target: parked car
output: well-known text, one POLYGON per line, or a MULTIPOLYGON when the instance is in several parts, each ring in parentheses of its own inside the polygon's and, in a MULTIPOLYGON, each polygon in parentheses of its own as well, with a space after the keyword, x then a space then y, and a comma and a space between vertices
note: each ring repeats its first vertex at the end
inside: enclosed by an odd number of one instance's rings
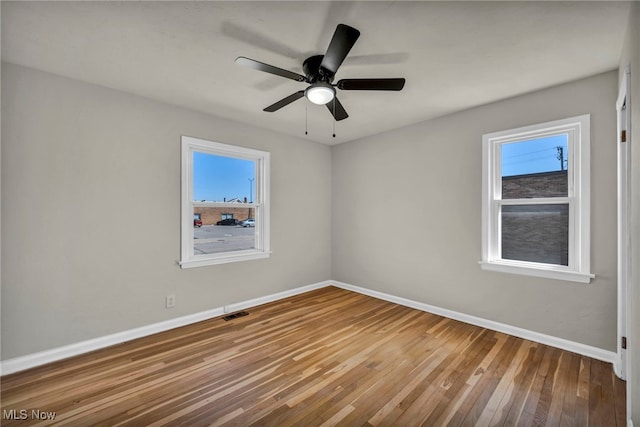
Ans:
POLYGON ((253 218, 249 218, 242 221, 241 225, 244 227, 255 227, 255 222, 253 218))
POLYGON ((231 218, 227 218, 217 222, 216 225, 237 225, 241 222, 239 220, 231 218))
POLYGON ((194 227, 200 227, 202 226, 202 222, 200 214, 194 214, 194 227))

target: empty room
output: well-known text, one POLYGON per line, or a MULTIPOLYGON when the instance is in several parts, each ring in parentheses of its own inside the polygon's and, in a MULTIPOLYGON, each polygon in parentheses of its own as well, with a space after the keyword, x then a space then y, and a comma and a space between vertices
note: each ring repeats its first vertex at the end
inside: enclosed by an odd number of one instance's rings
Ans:
POLYGON ((640 1, 361 1, 69 1, 1 1, 1 183, 0 425, 201 426, 640 426, 640 107, 640 1))

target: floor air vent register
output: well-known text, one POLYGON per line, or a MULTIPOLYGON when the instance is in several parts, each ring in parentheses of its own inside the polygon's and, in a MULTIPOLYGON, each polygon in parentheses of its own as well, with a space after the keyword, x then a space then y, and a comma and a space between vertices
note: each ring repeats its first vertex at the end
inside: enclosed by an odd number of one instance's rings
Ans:
POLYGON ((249 315, 250 314, 246 311, 238 311, 240 312, 233 313, 223 317, 224 320, 227 321, 241 317, 249 315))

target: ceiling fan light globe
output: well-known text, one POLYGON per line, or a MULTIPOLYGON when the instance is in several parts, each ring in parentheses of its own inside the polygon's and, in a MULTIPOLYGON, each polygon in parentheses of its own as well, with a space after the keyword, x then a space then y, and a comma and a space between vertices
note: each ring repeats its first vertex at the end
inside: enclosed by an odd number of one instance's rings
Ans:
POLYGON ((335 95, 335 89, 331 86, 327 84, 319 83, 313 85, 306 89, 305 96, 313 103, 319 105, 324 105, 334 99, 335 95))

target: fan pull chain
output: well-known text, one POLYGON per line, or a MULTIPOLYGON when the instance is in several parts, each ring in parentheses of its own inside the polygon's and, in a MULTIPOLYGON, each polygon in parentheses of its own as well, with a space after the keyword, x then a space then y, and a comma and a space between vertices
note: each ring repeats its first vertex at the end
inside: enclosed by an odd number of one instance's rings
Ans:
POLYGON ((336 122, 335 115, 336 103, 336 99, 334 95, 333 102, 333 135, 334 139, 336 137, 335 128, 336 122))
POLYGON ((305 102, 305 135, 308 135, 308 104, 309 103, 305 102))

